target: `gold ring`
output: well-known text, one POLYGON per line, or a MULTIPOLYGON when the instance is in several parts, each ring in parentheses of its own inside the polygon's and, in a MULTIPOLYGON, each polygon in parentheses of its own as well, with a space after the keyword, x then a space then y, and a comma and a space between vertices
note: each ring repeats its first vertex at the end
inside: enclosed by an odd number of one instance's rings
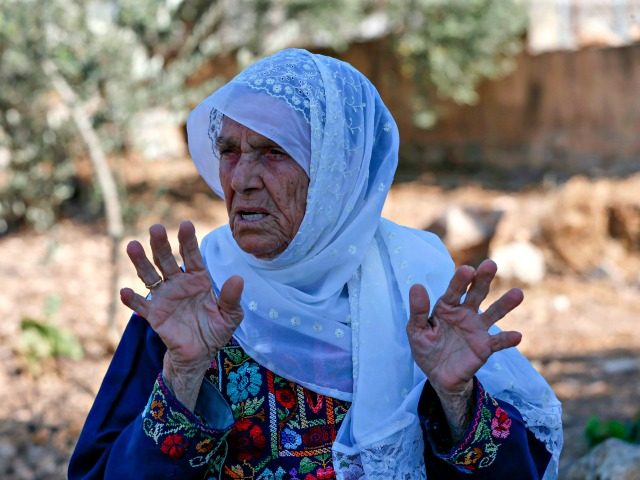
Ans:
POLYGON ((163 281, 162 277, 155 282, 150 284, 145 283, 146 288, 150 290, 151 290, 159 286, 163 281))

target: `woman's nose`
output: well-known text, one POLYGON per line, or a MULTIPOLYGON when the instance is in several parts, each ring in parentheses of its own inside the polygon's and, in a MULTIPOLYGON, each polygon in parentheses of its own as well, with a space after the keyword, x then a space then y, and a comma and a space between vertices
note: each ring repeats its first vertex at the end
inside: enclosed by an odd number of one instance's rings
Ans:
POLYGON ((260 189, 263 185, 261 177, 261 167, 257 152, 242 152, 235 166, 231 182, 232 187, 236 192, 243 193, 250 190, 260 189))

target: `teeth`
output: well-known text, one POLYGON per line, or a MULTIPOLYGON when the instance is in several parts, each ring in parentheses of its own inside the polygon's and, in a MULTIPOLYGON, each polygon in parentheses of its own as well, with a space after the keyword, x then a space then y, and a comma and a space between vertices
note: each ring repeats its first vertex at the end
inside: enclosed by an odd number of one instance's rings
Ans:
POLYGON ((267 215, 263 213, 240 213, 241 217, 243 220, 252 221, 256 221, 261 219, 265 217, 267 215))

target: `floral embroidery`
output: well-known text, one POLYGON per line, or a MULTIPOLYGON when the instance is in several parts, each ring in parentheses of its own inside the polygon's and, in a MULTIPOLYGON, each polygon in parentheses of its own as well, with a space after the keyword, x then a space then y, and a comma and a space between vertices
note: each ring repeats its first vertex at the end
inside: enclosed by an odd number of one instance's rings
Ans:
POLYGON ((258 458, 263 455, 263 450, 266 445, 266 438, 261 428, 247 419, 242 419, 237 421, 233 429, 234 437, 234 443, 233 448, 237 453, 237 458, 241 461, 247 461, 258 458))
POLYGON ((303 440, 305 444, 324 444, 328 442, 332 441, 329 434, 330 432, 325 428, 320 426, 316 427, 310 427, 307 431, 303 433, 303 440))
POLYGON ((290 409, 294 406, 296 402, 296 398, 293 393, 292 389, 280 389, 276 391, 276 399, 279 404, 288 409, 290 409))
POLYGON ((507 412, 500 407, 497 401, 486 392, 478 382, 477 387, 478 391, 477 398, 478 405, 475 416, 472 420, 472 425, 466 438, 453 451, 446 455, 437 455, 455 466, 458 470, 470 473, 482 468, 486 468, 494 463, 501 443, 495 443, 506 439, 510 434, 512 421, 507 412))
POLYGON ((155 400, 151 402, 150 408, 150 412, 151 416, 157 420, 162 421, 163 421, 164 410, 164 406, 162 402, 157 400, 155 400))
POLYGON ((143 428, 145 435, 155 443, 163 454, 177 461, 185 461, 193 468, 206 467, 206 478, 225 478, 241 480, 333 480, 336 476, 332 463, 331 446, 350 403, 314 393, 277 375, 254 362, 234 340, 220 351, 208 370, 206 378, 216 386, 231 408, 236 423, 227 431, 220 431, 209 428, 200 417, 184 408, 172 395, 159 376, 143 415, 143 428))
POLYGON ((185 438, 181 435, 177 434, 166 436, 162 443, 161 448, 162 453, 167 455, 174 459, 178 459, 182 457, 186 448, 188 447, 188 443, 185 438))
POLYGON ((214 444, 212 440, 208 438, 198 442, 198 443, 195 448, 198 453, 207 453, 213 448, 214 444))
POLYGON ((319 468, 316 473, 316 476, 318 480, 332 479, 336 477, 335 471, 334 470, 332 466, 328 466, 325 468, 319 468))
POLYGON ((229 344, 220 351, 207 376, 226 396, 236 421, 224 444, 229 448, 224 462, 218 466, 210 465, 207 476, 217 478, 268 480, 330 480, 336 478, 332 462, 331 446, 341 423, 351 404, 328 397, 316 394, 271 372, 266 368, 254 362, 233 339, 229 344))
POLYGON ((491 432, 494 437, 503 439, 509 436, 511 424, 512 422, 507 413, 499 407, 495 410, 495 416, 491 422, 491 432))
POLYGON ((255 396, 259 391, 262 381, 259 373, 257 364, 253 363, 245 363, 239 368, 237 372, 231 372, 229 375, 229 382, 227 385, 227 394, 229 395, 231 402, 235 403, 247 399, 249 395, 255 396))
POLYGON ((226 432, 211 429, 201 423, 199 418, 176 401, 164 384, 160 374, 154 386, 147 406, 144 411, 142 423, 144 434, 160 447, 162 453, 175 460, 186 458, 192 467, 197 467, 206 464, 220 462, 222 453, 218 447, 226 436, 226 432))
POLYGON ((298 433, 293 430, 289 428, 285 428, 282 432, 281 436, 281 440, 283 445, 286 449, 293 450, 300 446, 302 442, 302 438, 298 433))

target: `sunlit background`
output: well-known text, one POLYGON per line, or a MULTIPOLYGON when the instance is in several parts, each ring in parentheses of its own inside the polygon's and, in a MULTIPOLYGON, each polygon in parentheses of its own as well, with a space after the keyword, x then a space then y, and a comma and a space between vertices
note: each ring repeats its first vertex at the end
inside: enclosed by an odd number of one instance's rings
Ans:
POLYGON ((124 244, 135 237, 145 241, 149 224, 163 222, 174 239, 180 219, 193 219, 200 236, 226 221, 224 206, 200 180, 186 153, 184 123, 189 110, 238 71, 262 56, 286 47, 300 47, 348 60, 372 80, 397 120, 401 133, 401 163, 384 214, 397 222, 440 233, 458 263, 476 264, 489 255, 499 263, 500 279, 492 298, 511 285, 523 287, 526 302, 501 325, 524 332, 522 348, 553 386, 564 405, 565 448, 561 462, 561 478, 586 479, 600 470, 601 478, 640 478, 640 155, 640 0, 157 0, 0 0, 0 429, 0 479, 63 479, 68 459, 129 314, 116 298, 119 286, 144 289, 124 254, 124 244), (596 444, 601 451, 597 466, 590 457, 596 444))

